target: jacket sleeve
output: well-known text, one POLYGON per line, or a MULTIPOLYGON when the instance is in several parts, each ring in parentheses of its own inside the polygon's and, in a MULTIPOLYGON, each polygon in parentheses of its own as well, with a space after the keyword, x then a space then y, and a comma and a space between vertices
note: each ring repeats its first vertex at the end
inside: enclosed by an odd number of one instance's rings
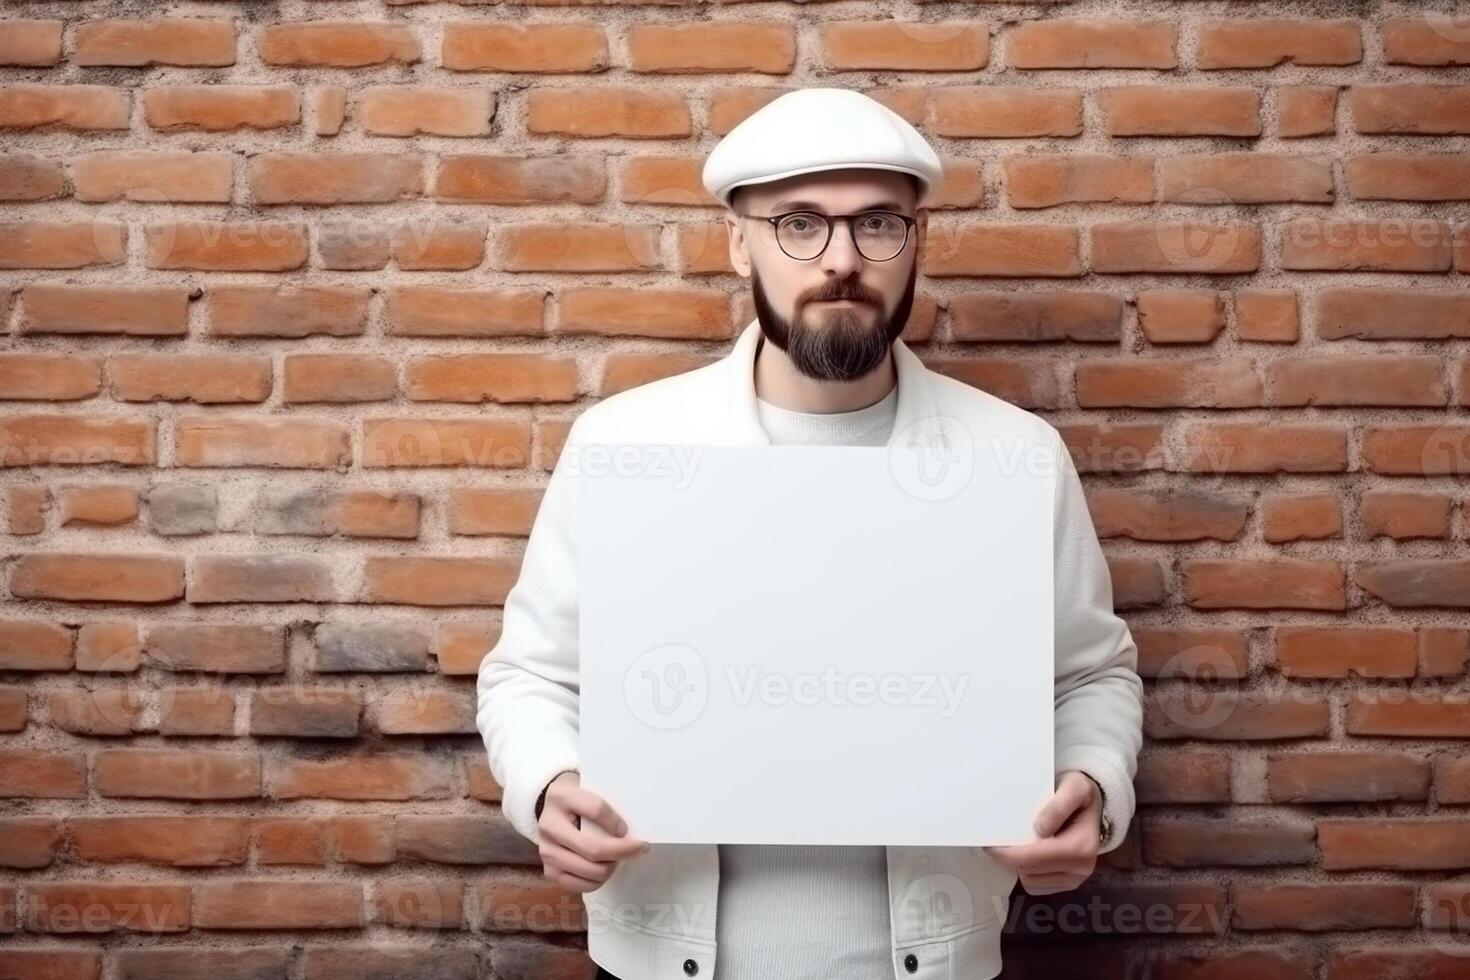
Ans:
POLYGON ((1137 648, 1126 622, 1114 612, 1111 577, 1090 516, 1076 467, 1060 435, 1052 430, 1057 461, 1054 518, 1055 620, 1055 686, 1054 715, 1056 773, 1076 769, 1093 778, 1103 790, 1105 811, 1112 824, 1111 833, 1099 844, 1099 853, 1111 850, 1122 842, 1135 809, 1134 777, 1142 741, 1143 685, 1137 671, 1137 648))
POLYGON ((541 843, 535 806, 542 789, 560 772, 579 768, 579 669, 577 568, 574 537, 577 488, 574 468, 568 462, 579 419, 574 421, 545 490, 527 542, 518 579, 505 599, 500 638, 481 663, 477 678, 476 724, 486 746, 490 770, 503 789, 502 810, 515 830, 536 844, 541 843))

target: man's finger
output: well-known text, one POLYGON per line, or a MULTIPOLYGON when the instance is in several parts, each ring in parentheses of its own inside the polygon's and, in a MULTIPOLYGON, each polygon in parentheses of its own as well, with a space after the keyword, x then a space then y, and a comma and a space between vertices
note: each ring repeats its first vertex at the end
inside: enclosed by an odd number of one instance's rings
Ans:
POLYGON ((543 863, 548 867, 552 867, 566 874, 575 876, 588 881, 595 885, 602 883, 614 871, 614 865, 589 860, 567 847, 548 841, 543 846, 543 863))
POLYGON ((1006 848, 1005 860, 1013 870, 1028 873, 1045 873, 1060 870, 1069 866, 1067 862, 1076 860, 1076 855, 1068 843, 1057 838, 1046 838, 1038 841, 1022 845, 1013 845, 1006 848))
POLYGON ((612 834, 619 836, 627 833, 628 829, 626 822, 606 800, 599 796, 579 787, 570 787, 561 801, 566 808, 584 818, 592 820, 612 834))
POLYGON ((1089 799, 1075 780, 1064 780, 1058 789, 1042 808, 1034 823, 1035 831, 1040 838, 1051 838, 1071 815, 1086 805, 1089 799))

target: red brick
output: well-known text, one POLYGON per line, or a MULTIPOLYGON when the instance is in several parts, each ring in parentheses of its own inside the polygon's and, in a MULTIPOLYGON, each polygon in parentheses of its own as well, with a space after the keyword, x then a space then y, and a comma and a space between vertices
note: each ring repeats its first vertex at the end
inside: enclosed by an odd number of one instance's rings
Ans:
POLYGON ((1318 738, 1327 735, 1330 722, 1330 706, 1325 699, 1311 694, 1285 698, 1221 688, 1201 697, 1199 692, 1160 692, 1149 695, 1145 702, 1144 729, 1151 739, 1207 739, 1225 742, 1306 738, 1318 738))
MULTIPOLYGON (((1470 607, 1470 560, 1404 559, 1360 563, 1356 568, 1355 582, 1364 591, 1391 606, 1404 607, 1470 607)), ((1470 715, 1464 723, 1470 731, 1470 715)))
POLYGON ((1260 228, 1250 223, 1181 221, 1160 223, 1140 222, 1106 222, 1093 225, 1090 230, 1093 271, 1103 273, 1136 273, 1141 272, 1223 274, 1254 272, 1260 267, 1262 245, 1260 228))
POLYGON ((1160 817, 1146 820, 1142 826, 1142 842, 1147 864, 1181 868, 1221 866, 1260 866, 1309 864, 1315 856, 1313 827, 1309 823, 1250 821, 1209 821, 1160 817))
POLYGON ((179 336, 187 332, 190 291, 186 288, 166 287, 117 287, 34 284, 21 290, 22 308, 18 327, 20 333, 88 333, 151 336, 179 336))
POLYGON ((732 329, 728 297, 723 291, 604 287, 577 287, 562 291, 560 298, 559 333, 595 333, 610 336, 644 336, 671 339, 718 340, 730 338, 732 329))
POLYGON ((1417 898, 1414 886, 1376 883, 1286 884, 1241 885, 1234 888, 1233 927, 1240 929, 1286 929, 1310 931, 1387 928, 1411 928, 1417 921, 1417 898))
POLYGON ((463 354, 413 360, 406 366, 405 393, 410 400, 476 403, 484 401, 507 402, 542 402, 573 401, 577 396, 576 363, 570 359, 510 354, 463 354))
POLYGON ((0 27, 0 64, 11 66, 50 66, 59 63, 62 53, 62 37, 64 22, 60 20, 12 19, 0 27))
POLYGON ((1470 199, 1470 154, 1405 154, 1382 153, 1353 157, 1345 161, 1344 171, 1350 196, 1358 199, 1371 200, 1445 201, 1470 199))
POLYGON ((427 759, 421 754, 377 755, 344 755, 322 761, 284 758, 273 764, 269 782, 270 796, 276 799, 405 800, 448 798, 450 793, 450 771, 447 763, 427 759))
POLYGON ((731 72, 790 73, 796 65, 796 35, 794 26, 786 22, 698 21, 678 24, 635 24, 628 29, 627 44, 629 68, 635 72, 693 73, 731 72))
MULTIPOLYGON (((1202 628, 1196 629, 1140 628, 1132 631, 1138 647, 1138 672, 1142 677, 1164 678, 1183 677, 1191 679, 1243 679, 1249 672, 1249 655, 1246 636, 1239 630, 1202 628)), ((1207 537, 1235 540, 1245 519, 1243 513, 1226 511, 1213 521, 1210 513, 1183 513, 1181 522, 1194 521, 1179 532, 1168 528, 1131 534, 1141 540, 1197 540, 1207 537)), ((1167 510, 1170 501, 1164 500, 1131 518, 1136 525, 1170 520, 1174 512, 1167 510)), ((1231 502, 1219 500, 1216 505, 1224 510, 1231 502)), ((1209 505, 1209 501, 1195 505, 1202 510, 1209 505)), ((1176 510, 1184 510, 1188 501, 1176 510)))
POLYGON ((1296 541, 1341 538, 1343 529, 1343 519, 1341 503, 1338 497, 1329 493, 1281 493, 1267 496, 1261 504, 1261 536, 1264 541, 1275 544, 1296 541))
POLYGON ((141 863, 174 867, 210 867, 240 865, 246 861, 249 841, 249 820, 239 817, 211 816, 177 816, 154 814, 145 817, 115 816, 72 818, 66 824, 76 857, 81 861, 103 863, 141 863))
POLYGON ((285 631, 281 627, 240 624, 176 623, 155 623, 148 627, 144 652, 149 662, 166 670, 218 673, 280 673, 286 668, 285 631))
POLYGON ((1371 538, 1382 536, 1398 540, 1417 538, 1445 538, 1450 536, 1452 501, 1447 495, 1384 491, 1367 491, 1362 496, 1359 515, 1365 536, 1371 538))
POLYGON ((420 197, 424 190, 424 162, 421 156, 410 154, 357 152, 318 152, 305 153, 263 153, 252 155, 247 162, 246 179, 253 202, 259 205, 295 204, 332 205, 358 203, 387 203, 420 197))
POLYGON ((1099 538, 1125 537, 1146 541, 1238 540, 1244 529, 1250 509, 1245 500, 1215 495, 1182 487, 1159 491, 1151 491, 1103 487, 1087 494, 1090 515, 1099 538))
POLYGON ((1413 677, 1417 667, 1417 641, 1414 633, 1406 629, 1387 627, 1281 627, 1276 630, 1276 665, 1284 676, 1324 678, 1347 677, 1350 670, 1363 677, 1413 677))
POLYGON ((255 47, 264 64, 276 66, 337 67, 361 67, 392 62, 413 63, 421 59, 421 45, 409 23, 396 21, 337 21, 317 20, 267 25, 257 33, 255 47))
POLYGON ((331 469, 347 465, 351 458, 350 432, 343 423, 327 419, 269 418, 198 416, 178 419, 174 422, 175 464, 187 467, 250 467, 331 469))
POLYGON ((26 888, 27 930, 35 932, 66 933, 104 933, 118 931, 153 933, 183 932, 190 928, 190 888, 186 885, 87 883, 35 883, 26 888))
POLYGON ((1148 203, 1154 199, 1154 162, 1151 158, 1131 157, 1115 157, 1085 154, 1029 155, 1008 157, 1003 161, 1007 199, 1014 208, 1041 208, 1070 203, 1148 203))
POLYGON ((440 158, 432 190, 434 197, 443 200, 509 205, 552 203, 595 204, 602 200, 607 190, 606 174, 602 160, 560 156, 550 157, 514 157, 477 154, 444 154, 440 158))
POLYGON ((989 59, 990 42, 988 24, 960 21, 930 23, 857 20, 830 22, 821 24, 822 61, 830 71, 971 71, 985 67, 989 59))
POLYGON ((1233 87, 1208 88, 1201 86, 1122 86, 1100 90, 1097 97, 1108 136, 1260 136, 1261 130, 1259 93, 1253 88, 1233 87))
POLYGON ((444 68, 457 71, 536 72, 597 72, 609 67, 608 44, 603 28, 587 23, 477 23, 449 23, 445 25, 441 59, 444 68))
POLYGON ((478 291, 432 287, 397 287, 388 291, 385 315, 389 334, 393 336, 430 337, 455 337, 536 336, 544 333, 544 290, 484 290, 478 291))
POLYGON ((530 91, 526 109, 526 127, 530 133, 538 135, 558 134, 576 137, 676 138, 689 136, 693 133, 690 109, 683 96, 677 92, 652 90, 629 87, 605 87, 591 88, 580 86, 576 88, 537 88, 530 91))
POLYGON ((1170 22, 1123 19, 1055 19, 1024 21, 1009 29, 1006 40, 1008 65, 1020 69, 1090 68, 1135 68, 1172 69, 1178 65, 1175 49, 1177 28, 1170 22))
POLYGON ((1078 231, 1073 227, 1042 225, 987 225, 967 224, 938 230, 931 227, 923 245, 924 271, 930 276, 1076 277, 1082 274, 1078 231))
POLYGON ((0 621, 0 670, 70 670, 73 665, 73 645, 72 632, 62 625, 42 620, 23 620, 0 621))
POLYGON ((35 869, 49 866, 55 858, 61 842, 61 824, 57 819, 41 816, 0 817, 0 867, 16 869, 35 869))
POLYGON ((103 601, 145 603, 161 603, 181 598, 183 594, 183 562, 171 555, 56 553, 25 554, 11 567, 10 590, 16 597, 65 601, 103 601))
POLYGON ((1281 264, 1284 269, 1324 271, 1448 271, 1452 262, 1452 242, 1449 224, 1435 220, 1406 218, 1377 221, 1327 221, 1309 218, 1290 221, 1281 228, 1281 264))
POLYGON ((89 202, 136 201, 159 204, 204 203, 227 203, 231 200, 233 187, 231 154, 212 152, 178 153, 159 151, 108 151, 82 155, 71 162, 70 170, 76 199, 89 202))
POLYGON ((176 749, 158 750, 142 748, 99 751, 94 761, 93 776, 97 792, 103 796, 118 797, 193 800, 253 799, 260 795, 261 773, 259 756, 250 753, 186 751, 176 749))
POLYGON ((1361 355, 1353 357, 1323 355, 1312 357, 1298 357, 1275 361, 1267 368, 1267 380, 1270 390, 1270 404, 1280 406, 1388 406, 1392 407, 1443 406, 1449 402, 1449 392, 1444 376, 1442 358, 1430 356, 1383 356, 1361 355))
POLYGON ((925 130, 941 137, 1070 137, 1080 135, 1083 128, 1082 96, 1080 91, 1056 89, 987 86, 943 86, 932 89, 925 130))
POLYGON ((330 602, 336 600, 337 594, 330 565, 316 557, 276 553, 262 554, 203 555, 192 558, 187 595, 188 602, 199 604, 215 602, 330 602))
POLYGON ((1272 754, 1267 757, 1267 785, 1270 799, 1284 803, 1339 802, 1362 802, 1427 799, 1431 770, 1427 762, 1410 754, 1379 752, 1303 752, 1292 754, 1272 754))
POLYGON ((1384 61, 1389 64, 1403 64, 1434 67, 1470 64, 1470 33, 1465 30, 1463 19, 1428 11, 1424 18, 1388 18, 1380 25, 1384 61))
POLYGON ((1348 870, 1368 868, 1381 868, 1405 870, 1438 870, 1463 868, 1470 864, 1470 827, 1462 820, 1442 819, 1319 819, 1318 824, 1318 842, 1321 854, 1321 866, 1326 870, 1348 870))
POLYGON ((110 463, 132 466, 153 465, 156 461, 156 440, 152 421, 135 421, 125 417, 33 414, 27 415, 12 414, 8 419, 0 419, 0 466, 71 465, 94 465, 110 463))
POLYGON ((482 223, 419 222, 409 220, 394 229, 389 241, 390 256, 402 271, 444 270, 461 271, 476 268, 485 260, 487 227, 482 223))
POLYGON ((1446 423, 1442 425, 1369 426, 1364 429, 1361 445, 1361 458, 1365 469, 1370 472, 1393 475, 1454 475, 1470 473, 1470 463, 1464 452, 1465 440, 1470 437, 1470 426, 1446 423))
POLYGON ((1264 394, 1260 378, 1253 364, 1241 359, 1200 358, 1188 360, 1097 359, 1079 363, 1076 370, 1077 402, 1081 408, 1116 407, 1151 408, 1234 408, 1257 407, 1263 404, 1264 394))
POLYGON ((152 86, 142 93, 143 119, 148 126, 157 130, 199 130, 219 132, 246 129, 270 130, 297 124, 301 119, 301 93, 292 85, 211 85, 152 86))
POLYGON ((270 395, 272 384, 271 358, 261 356, 223 356, 208 354, 187 355, 123 355, 111 357, 108 364, 114 398, 123 401, 190 401, 201 404, 262 402, 270 395))
POLYGON ((1470 134, 1470 85, 1430 85, 1406 83, 1390 84, 1361 84, 1351 86, 1349 92, 1350 107, 1357 132, 1368 134, 1470 134))
POLYGON ((1285 559, 1270 561, 1235 559, 1187 559, 1181 565, 1183 598, 1190 606, 1200 609, 1238 608, 1271 609, 1344 610, 1346 606, 1345 573, 1342 565, 1331 561, 1285 559))
POLYGON ((139 512, 139 493, 136 487, 123 484, 100 484, 88 486, 63 486, 59 488, 58 497, 59 509, 58 522, 60 526, 118 526, 135 522, 139 512))
POLYGON ((271 286, 214 286, 207 290, 205 297, 209 335, 220 337, 271 337, 298 338, 313 334, 340 336, 361 335, 365 330, 371 294, 368 288, 282 284, 271 286))
POLYGON ((364 131, 373 135, 406 137, 421 134, 455 137, 489 136, 496 107, 495 95, 491 90, 446 87, 390 85, 364 88, 357 96, 358 117, 364 131))
POLYGON ((481 418, 447 419, 370 418, 363 421, 362 465, 367 468, 464 466, 500 468, 520 468, 527 464, 530 451, 530 431, 524 421, 481 418))
POLYGON ((659 254, 659 227, 651 224, 558 223, 514 225, 501 229, 496 261, 497 267, 514 272, 627 272, 660 269, 663 264, 659 254))
POLYGON ((282 378, 282 401, 289 404, 304 403, 349 403, 390 400, 397 393, 397 365, 390 359, 370 355, 304 354, 290 354, 285 357, 282 378))
POLYGON ((1203 69, 1266 68, 1285 63, 1301 65, 1351 65, 1362 61, 1363 49, 1359 25, 1355 20, 1305 20, 1254 17, 1201 24, 1197 41, 1196 66, 1203 69))
POLYGON ((81 21, 73 25, 71 63, 85 66, 123 66, 142 67, 156 65, 199 67, 232 66, 236 60, 234 24, 229 20, 196 18, 160 18, 151 20, 130 19, 81 21))
POLYGON ((225 881, 209 880, 195 886, 193 915, 195 927, 201 929, 316 929, 357 928, 363 924, 361 885, 356 882, 293 880, 225 881))
POLYGON ((1185 468, 1194 472, 1268 473, 1275 472, 1341 472, 1347 468, 1347 439, 1345 430, 1328 426, 1299 424, 1201 423, 1187 429, 1184 435, 1185 468))
POLYGON ((83 798, 86 794, 87 776, 84 756, 48 752, 22 748, 0 749, 0 797, 63 798, 83 798))
POLYGON ((1151 289, 1138 292, 1136 304, 1140 329, 1149 343, 1209 343, 1225 328, 1224 295, 1218 291, 1205 289, 1151 289))
POLYGON ((36 220, 0 222, 0 269, 78 269, 93 266, 109 266, 122 264, 126 256, 128 231, 126 224, 105 220, 43 221, 36 220))
POLYGON ((10 84, 0 86, 0 127, 11 129, 124 130, 129 129, 130 95, 127 89, 85 84, 10 84))
POLYGON ((359 601, 429 606, 466 605, 502 605, 515 579, 516 567, 506 559, 489 557, 388 557, 368 557, 363 571, 363 591, 359 601))
POLYGON ((1338 98, 1338 89, 1332 86, 1288 85, 1277 88, 1277 134, 1284 138, 1299 138, 1332 134, 1337 130, 1335 120, 1338 98))
POLYGON ((1159 161, 1159 200, 1200 204, 1298 202, 1331 202, 1334 198, 1331 158, 1324 156, 1296 156, 1252 152, 1248 153, 1194 154, 1165 157, 1159 161))
POLYGON ((236 222, 192 221, 149 226, 145 228, 145 265, 150 269, 173 270, 282 272, 304 267, 308 256, 307 230, 303 224, 290 222, 236 222))
POLYGON ((1240 340, 1260 342, 1295 343, 1300 334, 1300 327, 1296 293, 1289 289, 1250 289, 1235 294, 1236 333, 1240 340))

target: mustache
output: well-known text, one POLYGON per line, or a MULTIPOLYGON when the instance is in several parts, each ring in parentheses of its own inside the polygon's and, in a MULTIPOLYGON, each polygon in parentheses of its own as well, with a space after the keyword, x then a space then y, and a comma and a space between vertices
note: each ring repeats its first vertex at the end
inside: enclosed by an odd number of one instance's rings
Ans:
POLYGON ((848 300, 866 303, 870 305, 881 305, 877 296, 858 283, 846 281, 831 282, 805 296, 804 302, 808 303, 825 301, 848 300))

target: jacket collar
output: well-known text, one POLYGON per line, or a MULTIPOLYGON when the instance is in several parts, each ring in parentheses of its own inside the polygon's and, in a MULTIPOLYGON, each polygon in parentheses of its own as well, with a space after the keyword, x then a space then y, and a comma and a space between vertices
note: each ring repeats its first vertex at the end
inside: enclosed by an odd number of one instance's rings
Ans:
MULTIPOLYGON (((897 406, 895 424, 888 445, 931 446, 940 431, 940 420, 933 388, 933 373, 901 339, 895 339, 892 349, 896 367, 897 406)), ((753 319, 741 332, 729 354, 720 362, 725 371, 732 434, 740 444, 769 445, 771 440, 760 424, 754 382, 755 355, 762 333, 758 319, 753 319)))

